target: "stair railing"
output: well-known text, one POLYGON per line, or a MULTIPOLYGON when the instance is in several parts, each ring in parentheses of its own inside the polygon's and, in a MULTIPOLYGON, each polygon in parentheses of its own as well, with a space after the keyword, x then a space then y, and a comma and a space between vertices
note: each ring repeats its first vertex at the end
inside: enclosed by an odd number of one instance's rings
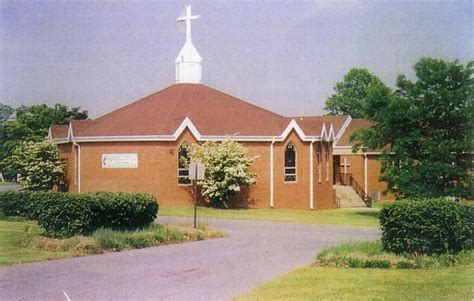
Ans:
POLYGON ((343 186, 351 186, 353 189, 358 195, 366 205, 368 207, 372 207, 372 198, 369 196, 367 194, 364 190, 361 185, 359 185, 353 176, 349 173, 341 173, 340 175, 339 173, 340 179, 339 178, 340 182, 343 186))

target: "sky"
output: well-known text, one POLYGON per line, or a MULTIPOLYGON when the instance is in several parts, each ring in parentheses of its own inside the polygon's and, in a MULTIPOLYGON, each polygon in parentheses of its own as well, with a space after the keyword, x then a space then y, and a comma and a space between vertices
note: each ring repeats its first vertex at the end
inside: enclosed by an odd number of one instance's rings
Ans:
POLYGON ((61 103, 88 111, 92 119, 174 84, 174 61, 185 41, 185 36, 178 28, 176 20, 187 3, 191 4, 193 14, 200 14, 200 18, 192 23, 192 40, 203 59, 203 78, 202 83, 286 116, 323 114, 324 101, 334 92, 333 87, 352 67, 366 68, 393 88, 399 73, 414 79, 413 66, 421 57, 433 57, 451 61, 457 59, 464 64, 473 59, 473 5, 471 1, 454 2, 348 1, 343 2, 327 1, 62 1, 0 1, 0 102, 15 107, 22 105, 61 103))

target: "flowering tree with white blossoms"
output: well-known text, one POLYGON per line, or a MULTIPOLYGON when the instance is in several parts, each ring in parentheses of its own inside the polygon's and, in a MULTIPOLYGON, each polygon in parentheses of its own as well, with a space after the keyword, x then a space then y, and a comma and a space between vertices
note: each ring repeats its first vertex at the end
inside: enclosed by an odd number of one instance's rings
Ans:
POLYGON ((210 200, 212 207, 228 208, 230 198, 238 191, 240 191, 241 186, 249 186, 255 184, 257 176, 256 174, 248 171, 248 169, 254 162, 257 157, 247 157, 248 150, 240 144, 228 138, 220 143, 212 141, 208 141, 200 145, 193 145, 190 149, 189 153, 191 162, 201 162, 205 165, 206 171, 206 175, 205 180, 201 181, 202 188, 201 192, 204 197, 210 200))
POLYGON ((63 163, 60 159, 60 153, 58 147, 50 142, 30 142, 24 142, 15 148, 10 159, 12 164, 18 171, 18 182, 22 185, 24 189, 34 191, 46 191, 52 189, 54 185, 62 184, 64 177, 64 173, 65 167, 63 163))

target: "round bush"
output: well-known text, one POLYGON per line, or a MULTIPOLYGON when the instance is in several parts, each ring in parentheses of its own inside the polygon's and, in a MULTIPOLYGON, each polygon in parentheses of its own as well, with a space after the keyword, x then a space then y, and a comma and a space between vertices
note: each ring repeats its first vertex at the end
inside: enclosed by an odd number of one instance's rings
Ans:
POLYGON ((426 254, 430 255, 433 254, 458 253, 463 250, 467 250, 472 248, 473 241, 474 225, 473 219, 474 215, 474 208, 457 202, 437 199, 438 200, 412 201, 397 201, 386 206, 381 210, 379 215, 382 232, 382 242, 384 250, 393 252, 399 254, 403 253, 426 254))

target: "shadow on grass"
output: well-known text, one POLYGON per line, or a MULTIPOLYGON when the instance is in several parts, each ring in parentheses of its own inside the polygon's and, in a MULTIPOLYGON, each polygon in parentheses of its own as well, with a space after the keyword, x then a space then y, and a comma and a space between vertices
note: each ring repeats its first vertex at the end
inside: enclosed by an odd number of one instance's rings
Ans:
POLYGON ((374 217, 378 218, 378 213, 380 212, 371 210, 370 211, 368 210, 366 211, 357 211, 353 212, 353 215, 367 216, 374 217))

